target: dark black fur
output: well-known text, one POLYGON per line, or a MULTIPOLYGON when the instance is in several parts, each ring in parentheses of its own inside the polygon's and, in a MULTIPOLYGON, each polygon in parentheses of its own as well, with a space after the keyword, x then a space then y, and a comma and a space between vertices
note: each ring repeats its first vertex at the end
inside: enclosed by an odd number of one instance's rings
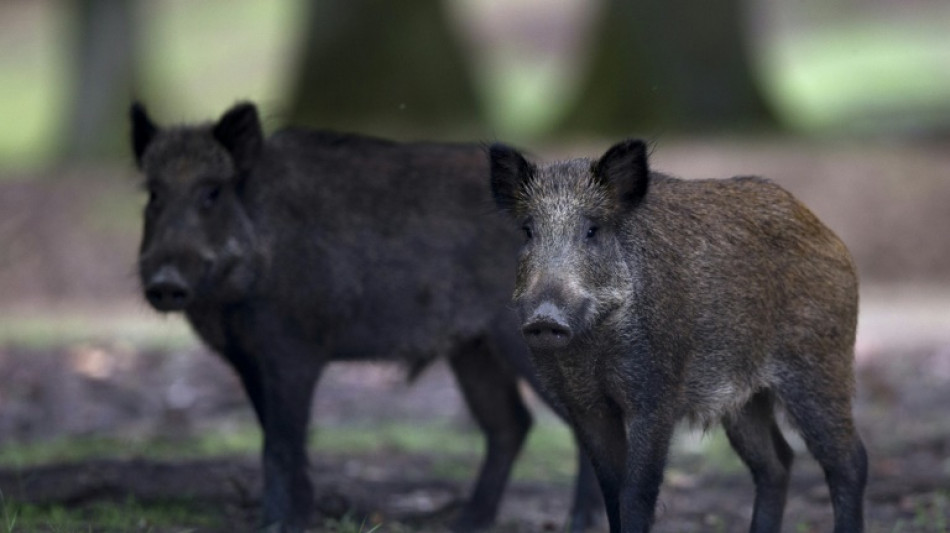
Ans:
MULTIPOLYGON (((264 430, 264 487, 263 522, 288 531, 305 528, 312 505, 312 489, 306 473, 306 439, 312 392, 325 364, 337 360, 396 359, 418 369, 440 355, 447 357, 472 412, 487 437, 487 457, 470 498, 453 526, 460 531, 491 525, 511 467, 532 421, 517 388, 518 376, 532 376, 525 349, 507 309, 517 242, 494 211, 483 183, 489 173, 483 147, 426 143, 400 144, 366 137, 288 128, 265 140, 254 105, 245 103, 230 109, 216 124, 171 128, 156 128, 140 105, 132 106, 133 148, 150 193, 139 263, 145 297, 160 311, 183 311, 201 338, 235 367, 264 430)), ((598 493, 592 472, 582 470, 573 517, 577 529, 589 524, 599 510, 598 493)))

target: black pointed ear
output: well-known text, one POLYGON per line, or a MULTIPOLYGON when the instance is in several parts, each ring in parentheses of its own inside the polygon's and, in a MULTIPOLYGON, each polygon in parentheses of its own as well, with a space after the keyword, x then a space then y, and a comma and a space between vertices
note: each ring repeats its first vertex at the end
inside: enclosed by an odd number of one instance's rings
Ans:
POLYGON ((649 183, 649 169, 647 159, 647 148, 644 141, 637 139, 628 139, 616 144, 607 150, 604 155, 593 165, 593 173, 596 178, 613 189, 621 205, 632 207, 640 202, 647 192, 649 183))
POLYGON ((141 169, 142 163, 142 158, 148 146, 158 132, 158 128, 150 119, 143 104, 139 102, 134 102, 130 109, 130 116, 132 127, 132 146, 137 166, 141 169))
POLYGON ((223 145, 231 155, 239 171, 247 171, 255 164, 263 146, 263 132, 255 104, 244 102, 235 105, 224 114, 213 128, 212 132, 215 139, 223 145))
POLYGON ((499 143, 493 143, 489 149, 492 194, 496 204, 501 209, 510 212, 514 210, 521 194, 522 189, 533 176, 536 168, 530 163, 516 150, 506 145, 499 143))

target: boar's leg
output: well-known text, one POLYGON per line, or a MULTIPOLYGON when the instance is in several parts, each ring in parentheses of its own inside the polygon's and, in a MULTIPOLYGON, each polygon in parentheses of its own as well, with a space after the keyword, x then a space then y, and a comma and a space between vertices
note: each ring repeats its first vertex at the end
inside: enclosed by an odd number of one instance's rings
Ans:
POLYGON ((823 469, 830 492, 835 521, 834 533, 860 533, 863 529, 863 496, 867 478, 867 455, 862 442, 854 426, 851 411, 851 392, 845 384, 838 386, 828 384, 837 382, 826 379, 816 379, 814 375, 801 379, 787 379, 782 382, 779 394, 789 415, 799 430, 809 450, 823 469))
POLYGON ((298 346, 291 336, 276 334, 267 336, 269 343, 256 353, 261 353, 260 364, 262 379, 263 429, 264 436, 263 457, 263 473, 264 477, 262 522, 268 531, 302 531, 306 528, 313 502, 313 490, 308 476, 307 431, 314 386, 323 368, 323 361, 302 346, 298 346))
POLYGON ((261 427, 264 427, 263 387, 261 371, 257 361, 253 356, 242 350, 234 348, 223 353, 224 358, 232 365, 241 380, 245 392, 254 410, 257 419, 261 427))
POLYGON ((656 503, 662 481, 667 457, 676 419, 671 400, 658 404, 637 403, 636 413, 628 417, 625 425, 627 453, 623 480, 619 496, 619 504, 622 532, 648 532, 653 522, 656 503))
POLYGON ((664 401, 662 392, 654 395, 633 395, 622 400, 625 405, 621 405, 609 396, 604 396, 598 404, 579 413, 576 406, 571 409, 571 415, 593 464, 601 485, 611 533, 647 532, 652 526, 655 508, 675 423, 676 408, 672 401, 664 401))
MULTIPOLYGON (((515 316, 501 315, 492 328, 493 345, 502 356, 502 360, 514 367, 521 378, 528 382, 534 390, 565 423, 569 423, 568 414, 564 405, 542 387, 538 379, 536 369, 530 359, 530 355, 522 335, 518 329, 510 326, 518 322, 515 316)), ((604 502, 598 480, 592 464, 579 439, 576 430, 572 429, 577 449, 578 468, 575 483, 573 503, 570 515, 569 532, 574 533, 581 533, 597 526, 603 521, 604 511, 604 502)))
POLYGON ((590 459, 600 487, 611 533, 620 533, 620 495, 626 458, 626 438, 623 431, 623 418, 618 406, 611 401, 604 399, 596 405, 579 410, 577 406, 572 406, 571 417, 586 454, 590 459))
POLYGON ((483 339, 463 345, 449 360, 452 369, 472 415, 486 436, 487 452, 478 476, 473 493, 453 525, 453 531, 469 531, 488 527, 494 522, 502 494, 508 480, 512 466, 523 444, 532 423, 532 419, 522 400, 517 384, 517 376, 499 360, 483 339))
POLYGON ((756 493, 752 523, 749 531, 753 533, 780 532, 789 479, 790 468, 793 460, 793 452, 783 437, 774 417, 774 402, 770 392, 762 391, 753 396, 746 404, 739 413, 725 417, 722 423, 732 446, 750 470, 755 483, 756 493))
POLYGON ((580 443, 575 433, 575 441, 577 445, 577 453, 578 469, 575 484, 574 499, 571 511, 569 532, 574 533, 582 533, 596 526, 602 522, 604 503, 597 477, 590 460, 580 443))

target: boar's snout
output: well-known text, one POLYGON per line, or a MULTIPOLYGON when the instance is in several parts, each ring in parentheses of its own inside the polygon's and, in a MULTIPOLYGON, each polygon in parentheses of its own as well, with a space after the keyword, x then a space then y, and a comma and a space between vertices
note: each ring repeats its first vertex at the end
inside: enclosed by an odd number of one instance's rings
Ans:
POLYGON ((177 267, 166 265, 160 268, 146 280, 144 290, 146 298, 156 310, 166 312, 183 310, 191 301, 192 292, 187 282, 177 267))
POLYGON ((566 347, 574 336, 569 325, 564 312, 557 306, 549 302, 543 302, 531 313, 522 325, 522 332, 530 348, 540 350, 550 350, 566 347))

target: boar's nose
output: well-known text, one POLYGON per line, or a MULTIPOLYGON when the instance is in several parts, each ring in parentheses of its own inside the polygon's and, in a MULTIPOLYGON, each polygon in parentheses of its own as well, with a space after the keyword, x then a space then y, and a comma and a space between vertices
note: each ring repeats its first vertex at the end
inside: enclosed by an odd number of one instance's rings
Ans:
POLYGON ((162 267, 148 279, 144 289, 146 298, 157 311, 179 311, 184 309, 191 300, 191 291, 187 283, 177 268, 167 265, 162 267))
POLYGON ((555 305, 549 302, 545 302, 538 306, 522 326, 522 332, 528 344, 532 349, 547 350, 562 348, 569 344, 573 335, 563 312, 555 305))

